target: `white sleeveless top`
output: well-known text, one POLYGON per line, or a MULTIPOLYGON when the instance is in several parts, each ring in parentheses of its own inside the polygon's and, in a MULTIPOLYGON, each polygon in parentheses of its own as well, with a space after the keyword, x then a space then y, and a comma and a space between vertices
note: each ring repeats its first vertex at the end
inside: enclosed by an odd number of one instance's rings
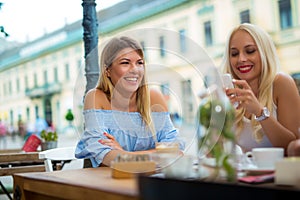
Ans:
MULTIPOLYGON (((271 147, 273 146, 267 136, 264 133, 262 140, 259 142, 256 141, 254 137, 253 132, 254 132, 252 127, 251 122, 248 118, 244 117, 243 119, 244 127, 241 132, 239 137, 237 141, 237 143, 243 150, 243 152, 251 151, 253 149, 251 148, 266 147, 271 147)), ((277 119, 277 107, 273 102, 273 110, 272 114, 275 119, 277 119)))

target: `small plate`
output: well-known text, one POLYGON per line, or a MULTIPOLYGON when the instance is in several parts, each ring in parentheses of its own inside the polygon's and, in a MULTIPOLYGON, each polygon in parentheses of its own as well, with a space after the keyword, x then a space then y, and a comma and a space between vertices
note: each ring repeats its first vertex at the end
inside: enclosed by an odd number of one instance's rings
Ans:
POLYGON ((249 175, 257 175, 264 174, 273 173, 275 169, 273 168, 255 168, 252 167, 248 168, 241 168, 240 171, 244 171, 245 172, 249 175))
MULTIPOLYGON (((241 172, 245 172, 249 175, 255 175, 266 174, 274 172, 275 169, 273 168, 259 168, 256 166, 252 164, 245 166, 236 169, 241 172)), ((214 158, 204 157, 206 158, 201 159, 200 164, 210 167, 215 167, 216 165, 216 159, 214 158)))

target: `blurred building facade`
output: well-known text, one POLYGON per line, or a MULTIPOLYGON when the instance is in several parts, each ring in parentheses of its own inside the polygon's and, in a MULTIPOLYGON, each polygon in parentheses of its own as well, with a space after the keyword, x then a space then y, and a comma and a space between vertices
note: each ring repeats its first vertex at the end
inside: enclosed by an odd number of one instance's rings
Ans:
MULTIPOLYGON (((176 113, 183 117, 186 122, 193 122, 197 108, 197 94, 203 85, 203 77, 190 64, 190 60, 197 65, 201 66, 203 61, 197 54, 198 47, 203 47, 203 53, 209 57, 214 65, 219 66, 223 55, 225 41, 230 30, 238 24, 248 22, 259 25, 271 35, 277 48, 281 63, 281 70, 299 79, 300 47, 300 2, 296 0, 160 0, 127 0, 106 9, 98 12, 99 44, 111 37, 123 33, 131 34, 140 41, 145 50, 147 63, 150 63, 149 72, 149 79, 152 84, 162 90, 168 101, 171 113, 176 113), (189 60, 183 59, 188 56, 189 60)), ((65 119, 65 115, 70 108, 74 111, 76 125, 81 129, 82 123, 82 104, 85 87, 83 33, 83 29, 80 20, 35 40, 2 52, 0 56, 0 117, 16 127, 19 118, 26 122, 34 121, 37 116, 42 116, 60 131, 69 124, 65 119)), ((101 1, 97 2, 97 7, 101 6, 101 1)))

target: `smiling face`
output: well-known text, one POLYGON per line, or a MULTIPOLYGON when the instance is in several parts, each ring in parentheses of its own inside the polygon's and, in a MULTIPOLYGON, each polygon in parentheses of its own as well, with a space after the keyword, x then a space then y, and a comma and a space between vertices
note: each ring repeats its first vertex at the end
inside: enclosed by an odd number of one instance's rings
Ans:
POLYGON ((124 93, 128 93, 132 94, 132 93, 136 92, 142 81, 144 76, 144 62, 143 58, 139 55, 137 51, 131 48, 125 48, 118 53, 115 59, 111 65, 107 69, 107 76, 111 81, 114 86, 119 92, 124 93))
POLYGON ((230 42, 230 48, 229 52, 230 62, 231 67, 236 76, 240 79, 244 79, 248 82, 259 78, 262 69, 261 58, 259 53, 258 48, 254 40, 250 34, 244 30, 237 30, 232 36, 230 42))

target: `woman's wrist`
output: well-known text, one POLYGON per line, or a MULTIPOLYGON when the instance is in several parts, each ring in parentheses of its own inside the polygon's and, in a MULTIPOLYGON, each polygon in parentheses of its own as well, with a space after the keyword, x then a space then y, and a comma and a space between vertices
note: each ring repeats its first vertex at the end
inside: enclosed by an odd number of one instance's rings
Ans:
POLYGON ((259 109, 255 110, 257 111, 253 113, 254 115, 258 117, 262 115, 263 109, 263 107, 259 107, 259 109))

